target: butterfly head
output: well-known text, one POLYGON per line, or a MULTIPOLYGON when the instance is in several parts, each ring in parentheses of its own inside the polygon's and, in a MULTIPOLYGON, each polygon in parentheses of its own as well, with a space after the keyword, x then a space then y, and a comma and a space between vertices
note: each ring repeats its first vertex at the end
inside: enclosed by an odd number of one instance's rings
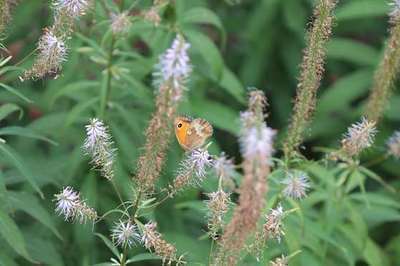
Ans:
POLYGON ((175 132, 178 142, 182 145, 184 145, 187 136, 187 132, 190 127, 192 120, 191 118, 184 116, 179 116, 175 118, 174 124, 175 132))

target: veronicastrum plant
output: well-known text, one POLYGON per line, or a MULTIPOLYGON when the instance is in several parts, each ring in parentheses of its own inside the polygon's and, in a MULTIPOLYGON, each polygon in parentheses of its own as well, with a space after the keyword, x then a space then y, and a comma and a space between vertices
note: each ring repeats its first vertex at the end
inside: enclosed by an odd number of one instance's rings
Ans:
MULTIPOLYGON (((361 261, 371 265, 391 265, 388 258, 374 237, 374 228, 399 218, 398 190, 374 171, 378 164, 400 158, 400 133, 396 130, 382 147, 375 144, 381 133, 379 125, 398 73, 398 30, 399 2, 394 0, 390 12, 390 32, 381 62, 376 69, 371 92, 366 102, 365 118, 360 110, 350 117, 353 122, 330 147, 311 147, 319 154, 308 160, 310 153, 302 148, 314 119, 318 119, 318 91, 323 88, 330 42, 341 19, 353 13, 341 11, 341 1, 319 0, 313 2, 313 17, 308 29, 291 119, 287 129, 271 129, 275 109, 269 106, 264 92, 254 88, 244 89, 239 80, 226 65, 217 45, 223 47, 228 40, 220 18, 206 6, 206 1, 126 1, 54 0, 48 8, 51 15, 34 48, 17 62, 10 56, 2 58, 0 86, 6 90, 6 103, 0 106, 0 120, 6 119, 7 127, 0 128, 1 167, 0 172, 1 214, 0 233, 3 238, 0 245, 7 252, 0 255, 0 262, 6 265, 25 263, 66 264, 135 265, 355 265, 361 261), (173 120, 181 112, 206 118, 216 129, 216 136, 202 147, 185 152, 177 148, 173 136, 173 120), (220 129, 232 132, 231 142, 238 146, 238 158, 229 157, 219 133, 220 129), (33 122, 25 127, 13 127, 12 115, 25 109, 33 122), (211 102, 209 95, 238 101, 238 109, 211 102), (12 135, 42 140, 40 146, 26 140, 15 141, 12 135), (48 81, 46 92, 29 92, 35 86, 48 81), (21 213, 35 217, 42 225, 30 224, 21 213), (60 190, 50 199, 55 184, 60 190), (24 89, 34 100, 20 92, 24 89), (63 219, 50 216, 53 211, 63 219), (367 157, 372 151, 377 158, 367 157), (335 22, 336 7, 339 23, 335 22)), ((249 23, 255 27, 247 34, 259 37, 257 30, 266 13, 270 15, 281 7, 288 21, 293 6, 302 11, 300 1, 259 1, 249 23)), ((7 29, 18 1, 2 0, 0 30, 7 29)), ((242 64, 250 69, 256 59, 248 54, 242 64)), ((248 82, 253 74, 243 69, 241 77, 248 82)), ((225 1, 232 8, 240 8, 239 1, 225 1)), ((304 27, 292 22, 289 27, 302 32, 304 27)), ((274 96, 268 100, 274 106, 274 96)))

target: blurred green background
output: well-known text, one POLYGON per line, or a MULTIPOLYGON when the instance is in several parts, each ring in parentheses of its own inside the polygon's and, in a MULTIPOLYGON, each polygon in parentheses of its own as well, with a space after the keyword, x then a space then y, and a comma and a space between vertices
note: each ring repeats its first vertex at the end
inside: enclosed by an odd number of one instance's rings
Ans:
MULTIPOLYGON (((132 25, 128 35, 117 41, 118 51, 114 60, 116 77, 113 81, 111 97, 105 120, 109 126, 118 150, 116 169, 116 182, 127 200, 132 197, 129 182, 145 139, 144 132, 154 107, 154 89, 151 85, 151 74, 160 54, 168 47, 174 35, 166 26, 177 24, 191 44, 190 53, 194 70, 189 82, 187 94, 178 112, 208 119, 216 129, 210 152, 217 154, 223 150, 237 162, 241 161, 237 139, 239 131, 239 112, 246 108, 246 87, 257 87, 266 93, 269 103, 267 124, 278 130, 277 155, 289 121, 305 39, 306 30, 312 21, 312 8, 315 0, 248 0, 236 1, 177 0, 163 12, 163 21, 158 28, 139 20, 132 25)), ((102 214, 119 203, 109 183, 90 168, 81 148, 85 137, 84 126, 90 118, 95 116, 99 105, 100 88, 104 78, 101 52, 109 42, 109 21, 98 4, 77 23, 73 37, 68 42, 68 60, 64 63, 62 72, 57 79, 19 82, 20 71, 1 73, 0 82, 12 87, 33 101, 26 101, 4 89, 0 90, 0 104, 13 103, 22 108, 1 121, 0 134, 7 142, 0 156, 0 211, 0 265, 90 265, 109 260, 112 254, 92 230, 108 236, 112 220, 92 226, 67 223, 55 215, 53 197, 63 186, 70 185, 80 190, 89 203, 102 214), (32 184, 37 184, 43 196, 34 189, 32 184)), ((360 118, 367 95, 388 34, 388 13, 390 9, 387 0, 343 0, 338 4, 332 38, 328 44, 326 71, 318 96, 318 104, 314 120, 307 134, 302 152, 309 159, 319 159, 322 155, 316 147, 337 147, 346 128, 360 118)), ((190 261, 207 262, 210 241, 199 239, 206 231, 205 211, 200 200, 204 198, 202 192, 215 190, 216 180, 210 176, 202 188, 190 189, 156 210, 152 216, 158 221, 160 230, 170 242, 175 243, 180 253, 185 252, 190 261)), ((43 28, 52 24, 52 12, 49 1, 22 1, 15 10, 3 43, 13 57, 9 65, 17 63, 34 49, 43 28)), ((366 218, 369 234, 378 246, 372 260, 354 258, 353 265, 400 265, 400 204, 390 201, 391 211, 385 209, 366 218)), ((385 139, 400 126, 400 96, 397 91, 390 99, 389 107, 380 126, 375 148, 365 154, 363 160, 371 160, 385 151, 385 139)), ((183 153, 174 139, 168 155, 167 164, 160 179, 160 186, 165 185, 172 179, 183 153)), ((399 161, 387 160, 371 168, 389 183, 399 188, 399 161)), ((312 252, 304 252, 292 265, 347 265, 342 260, 334 258, 329 262, 316 259, 312 252)), ((279 255, 279 244, 272 244, 266 257, 279 255)), ((159 261, 145 261, 132 265, 160 265, 159 261)), ((381 189, 376 183, 367 183, 367 189, 373 191, 381 189)), ((150 7, 150 1, 140 1, 138 9, 150 7)), ((21 65, 27 69, 34 59, 30 57, 21 65)), ((141 247, 136 247, 130 253, 137 254, 145 252, 141 247)), ((265 265, 249 260, 248 265, 265 265)))

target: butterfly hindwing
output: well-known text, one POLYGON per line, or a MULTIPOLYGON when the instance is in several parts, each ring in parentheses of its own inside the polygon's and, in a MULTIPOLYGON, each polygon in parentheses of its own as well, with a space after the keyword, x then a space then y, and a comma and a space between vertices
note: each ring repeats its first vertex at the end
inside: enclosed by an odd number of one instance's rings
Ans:
POLYGON ((213 131, 212 126, 205 120, 200 118, 196 118, 198 119, 193 120, 187 132, 188 132, 186 138, 187 138, 186 145, 187 146, 188 146, 190 150, 198 148, 202 146, 208 138, 212 135, 213 131))

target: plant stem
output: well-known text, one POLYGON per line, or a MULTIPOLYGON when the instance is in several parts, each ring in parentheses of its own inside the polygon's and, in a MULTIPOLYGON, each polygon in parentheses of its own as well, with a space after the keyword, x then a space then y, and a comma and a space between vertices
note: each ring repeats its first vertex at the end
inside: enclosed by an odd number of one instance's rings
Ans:
POLYGON ((391 95, 393 86, 400 68, 400 45, 399 41, 400 35, 400 19, 396 18, 390 31, 390 35, 381 61, 375 72, 373 84, 366 106, 365 114, 369 120, 379 122, 387 108, 387 104, 391 95))
POLYGON ((30 57, 35 54, 35 52, 39 49, 37 48, 36 48, 33 50, 27 55, 19 61, 13 65, 16 66, 17 66, 23 63, 24 62, 30 57))
POLYGON ((209 258, 208 262, 209 260, 209 265, 211 265, 212 261, 212 257, 214 246, 215 241, 213 238, 212 240, 209 253, 209 258))
POLYGON ((118 188, 115 183, 114 180, 109 181, 111 182, 114 189, 119 199, 125 210, 126 211, 127 209, 125 204, 122 198, 120 191, 119 192, 118 188))
MULTIPOLYGON (((139 190, 138 194, 133 207, 132 216, 132 221, 135 221, 135 216, 137 212, 139 204, 141 200, 142 196, 142 192, 143 191, 139 190)), ((127 253, 127 245, 124 246, 123 254, 121 260, 121 266, 125 266, 126 265, 127 253)))
POLYGON ((124 266, 126 265, 127 255, 127 246, 126 244, 124 245, 123 254, 120 262, 120 266, 124 266))
POLYGON ((112 84, 112 71, 111 73, 113 55, 115 43, 115 38, 116 37, 112 36, 110 47, 108 53, 108 58, 107 69, 105 85, 102 86, 102 89, 100 103, 99 115, 98 115, 100 119, 104 119, 105 110, 106 108, 110 93, 112 84))
POLYGON ((138 194, 133 207, 132 216, 132 220, 136 219, 135 218, 135 216, 137 212, 139 204, 141 200, 142 195, 142 193, 143 195, 142 190, 139 190, 138 194))
POLYGON ((369 168, 388 159, 388 155, 386 154, 384 155, 383 155, 367 162, 365 163, 364 167, 369 168))
POLYGON ((122 14, 122 12, 124 8, 124 0, 120 0, 119 5, 119 10, 122 14))
POLYGON ((303 141, 306 132, 312 119, 313 114, 316 106, 316 96, 324 72, 325 54, 326 45, 331 33, 332 23, 333 19, 332 14, 337 0, 319 0, 314 10, 314 14, 316 18, 311 29, 308 34, 307 46, 304 53, 299 82, 297 86, 295 103, 288 132, 284 144, 284 150, 285 162, 288 163, 298 152, 298 148, 303 141))

